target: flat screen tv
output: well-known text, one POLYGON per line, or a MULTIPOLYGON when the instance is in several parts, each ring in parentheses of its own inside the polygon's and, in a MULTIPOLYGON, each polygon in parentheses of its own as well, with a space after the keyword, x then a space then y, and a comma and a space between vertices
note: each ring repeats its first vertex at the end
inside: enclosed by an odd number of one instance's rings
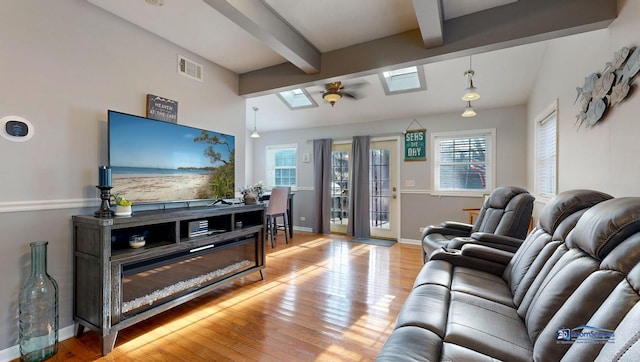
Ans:
POLYGON ((108 138, 109 162, 112 172, 112 194, 118 194, 135 203, 154 203, 229 198, 234 198, 234 136, 192 127, 142 117, 108 110, 108 138))

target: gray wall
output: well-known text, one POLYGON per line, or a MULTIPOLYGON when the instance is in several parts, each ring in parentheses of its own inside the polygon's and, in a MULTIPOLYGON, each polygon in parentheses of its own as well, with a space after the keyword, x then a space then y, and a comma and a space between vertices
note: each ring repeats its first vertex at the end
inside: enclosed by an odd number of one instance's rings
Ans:
MULTIPOLYGON (((624 46, 631 47, 640 47, 640 22, 638 18, 640 11, 640 0, 619 1, 619 16, 607 29, 555 40, 549 44, 528 104, 527 114, 528 122, 528 183, 530 190, 534 188, 535 117, 558 98, 558 191, 580 188, 593 189, 609 193, 614 196, 640 196, 640 163, 636 160, 640 152, 638 112, 640 108, 640 77, 636 77, 632 92, 623 102, 607 112, 604 118, 591 128, 577 128, 575 115, 579 113, 579 105, 574 102, 576 98, 576 87, 583 86, 585 77, 595 72, 601 72, 617 51, 624 46)), ((534 213, 539 213, 543 205, 538 202, 534 213)))
MULTIPOLYGON (((478 116, 471 118, 462 118, 459 113, 428 116, 416 116, 416 120, 427 129, 427 147, 430 147, 431 132, 440 132, 496 128, 497 163, 496 186, 513 185, 524 187, 526 183, 526 108, 522 105, 507 108, 478 110, 478 116)), ((295 195, 294 216, 294 225, 311 228, 313 215, 313 160, 309 163, 302 163, 302 154, 306 152, 312 153, 313 144, 307 140, 323 138, 331 138, 335 141, 348 140, 355 135, 398 135, 410 125, 411 119, 380 121, 365 124, 355 124, 331 127, 263 133, 261 138, 248 141, 252 143, 254 168, 253 181, 264 179, 266 174, 264 163, 266 147, 270 145, 298 143, 298 167, 299 171, 298 190, 295 195), (305 217, 307 221, 301 221, 299 217, 305 217)), ((481 202, 481 198, 453 197, 431 197, 432 186, 430 153, 425 161, 401 162, 400 172, 401 210, 401 239, 418 239, 420 227, 446 220, 467 221, 467 214, 460 209, 464 207, 477 207, 481 202), (416 180, 415 186, 411 187, 404 186, 406 180, 416 180)))
POLYGON ((0 246, 0 329, 0 351, 18 343, 17 318, 17 293, 29 271, 29 242, 39 240, 49 240, 49 273, 58 281, 60 289, 60 328, 72 325, 72 251, 71 218, 72 214, 91 213, 96 210, 97 165, 107 164, 107 149, 106 118, 108 109, 145 116, 145 96, 150 93, 179 101, 178 123, 236 135, 236 184, 244 184, 245 158, 245 100, 237 95, 238 77, 234 74, 81 0, 49 1, 27 0, 6 0, 0 2, 0 116, 15 115, 28 119, 36 129, 33 138, 26 142, 16 143, 0 138, 0 227, 2 234, 0 246), (177 54, 183 55, 204 65, 204 82, 195 81, 177 74, 177 54))

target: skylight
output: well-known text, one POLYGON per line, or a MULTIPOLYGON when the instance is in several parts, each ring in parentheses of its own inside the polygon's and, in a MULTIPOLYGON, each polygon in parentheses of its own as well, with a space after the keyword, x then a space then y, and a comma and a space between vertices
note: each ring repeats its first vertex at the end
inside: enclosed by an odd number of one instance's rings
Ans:
POLYGON ((314 107, 318 106, 304 89, 292 89, 294 90, 285 91, 277 93, 279 97, 291 110, 314 107))
POLYGON ((381 81, 386 94, 388 95, 407 92, 417 91, 426 89, 426 83, 422 66, 412 66, 405 68, 383 72, 380 76, 381 81))

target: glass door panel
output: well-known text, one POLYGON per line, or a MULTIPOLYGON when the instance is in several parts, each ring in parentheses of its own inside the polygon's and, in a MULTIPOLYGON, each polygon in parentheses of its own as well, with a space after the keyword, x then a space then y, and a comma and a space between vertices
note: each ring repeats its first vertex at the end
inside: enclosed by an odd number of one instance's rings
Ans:
POLYGON ((397 196, 397 141, 378 141, 370 143, 370 165, 369 169, 370 189, 370 217, 371 233, 372 237, 386 238, 391 239, 397 239, 397 205, 398 201, 397 196))
POLYGON ((334 144, 332 148, 332 175, 331 198, 331 205, 330 226, 331 232, 342 233, 346 233, 346 229, 349 216, 349 190, 351 162, 351 143, 347 144, 334 144))

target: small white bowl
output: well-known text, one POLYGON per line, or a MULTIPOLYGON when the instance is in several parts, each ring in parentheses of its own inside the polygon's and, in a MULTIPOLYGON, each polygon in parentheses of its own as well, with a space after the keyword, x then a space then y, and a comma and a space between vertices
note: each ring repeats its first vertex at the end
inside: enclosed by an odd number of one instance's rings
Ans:
POLYGON ((129 242, 130 247, 135 248, 139 248, 144 246, 146 242, 143 235, 135 235, 130 237, 129 242))
POLYGON ((142 247, 146 244, 145 240, 141 240, 143 241, 130 241, 129 243, 130 247, 134 248, 138 248, 142 247))

